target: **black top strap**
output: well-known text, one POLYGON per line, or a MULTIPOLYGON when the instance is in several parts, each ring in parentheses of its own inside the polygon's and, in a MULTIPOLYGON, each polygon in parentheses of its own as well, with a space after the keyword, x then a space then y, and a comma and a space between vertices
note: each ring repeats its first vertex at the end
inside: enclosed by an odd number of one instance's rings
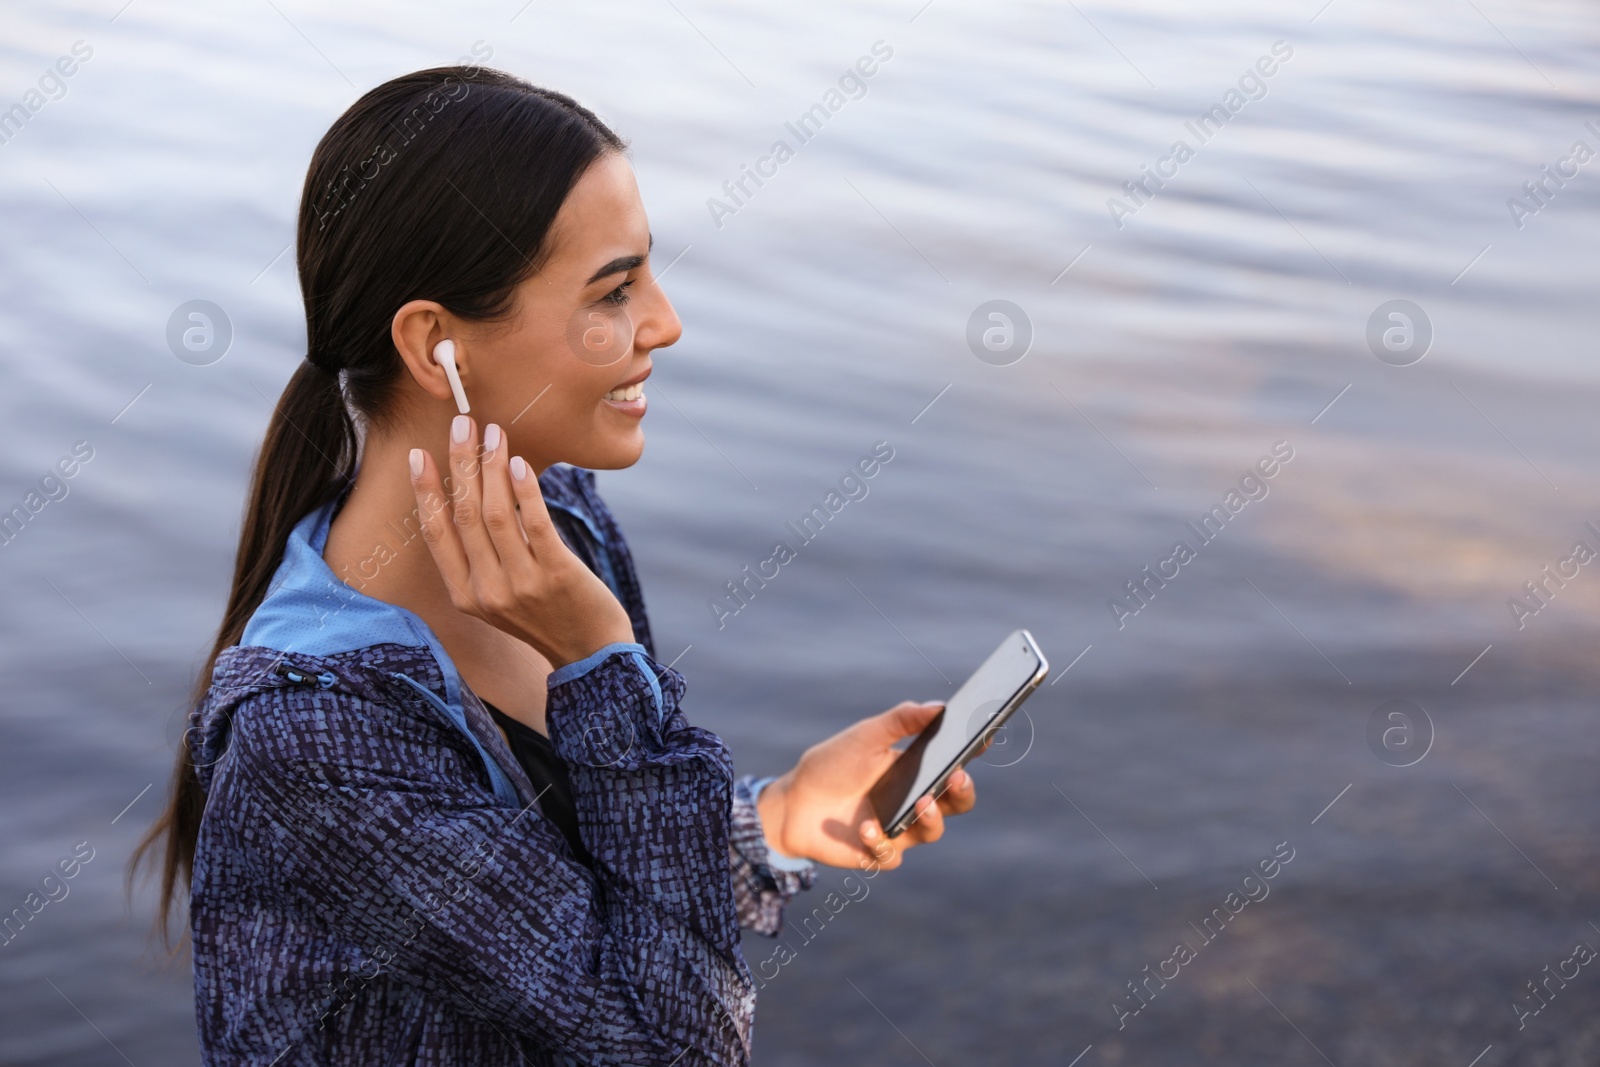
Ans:
POLYGON ((548 738, 508 715, 487 701, 482 701, 494 720, 506 733, 511 751, 534 786, 540 811, 561 830, 576 857, 588 867, 594 865, 579 833, 576 809, 566 767, 548 738))

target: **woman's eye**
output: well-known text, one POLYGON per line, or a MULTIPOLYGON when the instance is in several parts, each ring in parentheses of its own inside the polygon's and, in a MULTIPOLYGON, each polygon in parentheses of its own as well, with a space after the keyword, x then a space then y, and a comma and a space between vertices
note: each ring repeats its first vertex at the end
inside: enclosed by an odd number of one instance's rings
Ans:
POLYGON ((613 305, 621 305, 628 302, 628 291, 634 283, 633 279, 624 282, 602 298, 602 302, 613 305))

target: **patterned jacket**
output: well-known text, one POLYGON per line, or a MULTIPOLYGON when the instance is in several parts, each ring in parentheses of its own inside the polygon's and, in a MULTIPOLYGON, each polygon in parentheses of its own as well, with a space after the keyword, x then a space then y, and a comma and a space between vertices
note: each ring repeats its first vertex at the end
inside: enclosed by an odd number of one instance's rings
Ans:
POLYGON ((636 643, 610 645, 548 679, 549 740, 568 767, 580 830, 594 865, 578 861, 560 830, 541 814, 534 790, 487 713, 426 624, 405 609, 363 595, 337 579, 320 556, 340 499, 305 517, 294 530, 270 591, 237 645, 219 656, 207 697, 192 713, 187 737, 206 796, 194 865, 190 907, 199 1036, 205 1064, 301 1065, 744 1064, 749 1060, 755 984, 739 949, 739 926, 776 934, 783 904, 814 878, 814 870, 768 853, 753 803, 760 784, 733 777, 729 753, 716 735, 689 725, 680 707, 686 685, 678 673, 656 661, 632 558, 588 471, 557 465, 540 477, 544 495, 569 545, 614 589, 633 620, 636 643))

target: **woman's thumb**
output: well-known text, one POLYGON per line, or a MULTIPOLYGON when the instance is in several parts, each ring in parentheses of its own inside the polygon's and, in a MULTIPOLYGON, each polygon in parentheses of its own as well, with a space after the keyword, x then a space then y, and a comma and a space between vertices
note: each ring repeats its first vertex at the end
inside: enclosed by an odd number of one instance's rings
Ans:
POLYGON ((943 702, 916 702, 906 701, 876 717, 890 744, 902 738, 922 732, 944 709, 943 702))

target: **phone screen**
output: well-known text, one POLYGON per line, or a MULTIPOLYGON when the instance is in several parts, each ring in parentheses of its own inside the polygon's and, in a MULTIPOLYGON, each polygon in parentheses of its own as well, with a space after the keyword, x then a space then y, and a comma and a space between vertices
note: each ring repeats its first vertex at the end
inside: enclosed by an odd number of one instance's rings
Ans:
POLYGON ((899 825, 919 799, 953 770, 963 755, 987 734, 991 734, 1003 722, 1002 713, 1009 714, 1037 685, 1046 670, 1045 661, 1027 632, 1020 629, 1007 638, 947 701, 944 711, 909 745, 871 791, 871 799, 880 823, 892 837, 905 827, 899 825))

